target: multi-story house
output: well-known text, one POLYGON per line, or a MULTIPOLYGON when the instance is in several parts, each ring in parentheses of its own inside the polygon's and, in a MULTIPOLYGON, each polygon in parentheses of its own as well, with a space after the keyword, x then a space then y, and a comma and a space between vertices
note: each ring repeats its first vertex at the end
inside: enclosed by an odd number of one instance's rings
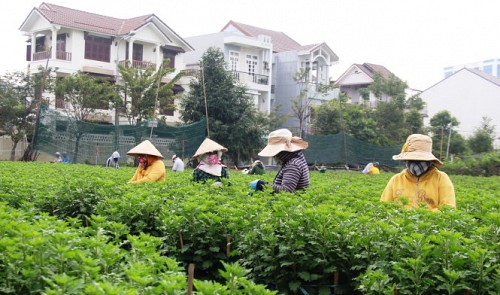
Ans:
POLYGON ((450 76, 464 68, 479 70, 491 75, 496 76, 494 77, 500 78, 500 59, 490 59, 476 62, 453 66, 448 66, 443 69, 445 79, 450 76))
POLYGON ((378 101, 386 101, 390 99, 386 94, 382 94, 382 98, 377 98, 372 92, 368 92, 368 97, 364 98, 361 89, 367 88, 371 84, 374 82, 375 72, 387 78, 394 74, 383 66, 369 63, 364 63, 362 64, 353 64, 337 79, 335 83, 339 88, 340 92, 343 93, 350 98, 350 102, 353 103, 363 104, 374 107, 378 101))
MULTIPOLYGON (((283 126, 295 132, 299 131, 299 120, 292 109, 294 99, 305 99, 304 105, 308 108, 327 99, 318 91, 320 85, 330 85, 330 67, 338 61, 338 56, 324 43, 303 46, 284 33, 256 27, 232 21, 229 21, 219 33, 187 38, 185 39, 195 47, 196 53, 186 53, 184 58, 187 64, 198 62, 203 51, 210 46, 217 46, 223 50, 230 70, 234 71, 239 79, 245 81, 250 93, 254 94, 256 105, 259 110, 268 113, 273 110, 277 110, 278 115, 286 116, 287 120, 283 126), (301 79, 296 79, 297 73, 302 72, 301 79)), ((307 122, 302 123, 306 123, 302 128, 307 129, 307 122)))
MULTIPOLYGON (((78 72, 106 78, 115 83, 120 83, 119 64, 144 69, 152 67, 158 69, 165 57, 170 59, 170 66, 176 69, 172 76, 185 67, 180 54, 194 49, 189 44, 154 14, 145 15, 127 19, 121 19, 82 11, 43 2, 39 7, 34 7, 19 28, 28 38, 26 58, 31 72, 37 72, 40 66, 53 68, 58 78, 78 72)), ((103 115, 95 120, 110 123, 124 123, 115 117, 115 112, 109 109, 100 111, 103 115)), ((62 97, 52 97, 49 101, 52 108, 60 109, 65 107, 62 97)), ((167 120, 176 121, 173 113, 167 113, 167 120)), ((182 85, 178 85, 174 91, 183 91, 182 85)), ((173 77, 164 77, 164 83, 173 77)))
POLYGON ((236 80, 241 82, 247 88, 247 92, 253 99, 255 107, 260 111, 265 113, 269 113, 271 109, 271 80, 272 54, 272 45, 270 37, 262 34, 254 37, 231 32, 222 32, 186 38, 184 39, 194 47, 195 51, 188 52, 183 54, 183 58, 186 65, 186 69, 192 69, 197 70, 201 67, 199 63, 202 56, 210 46, 218 48, 223 52, 228 70, 233 74, 236 80))

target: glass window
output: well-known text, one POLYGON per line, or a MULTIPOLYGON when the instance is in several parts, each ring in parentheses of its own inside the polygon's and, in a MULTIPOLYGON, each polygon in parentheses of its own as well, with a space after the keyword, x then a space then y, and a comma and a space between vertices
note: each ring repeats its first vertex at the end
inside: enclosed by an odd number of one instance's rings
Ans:
POLYGON ((492 69, 493 71, 492 65, 488 65, 483 67, 483 71, 487 73, 492 74, 492 69))
POLYGON ((175 68, 175 57, 177 53, 173 51, 167 50, 163 50, 163 57, 164 59, 168 58, 170 61, 168 65, 169 68, 175 68))
POLYGON ((105 38, 96 36, 88 35, 88 33, 85 37, 85 53, 84 58, 87 59, 100 61, 105 62, 110 62, 110 56, 111 46, 112 40, 109 38, 105 38))

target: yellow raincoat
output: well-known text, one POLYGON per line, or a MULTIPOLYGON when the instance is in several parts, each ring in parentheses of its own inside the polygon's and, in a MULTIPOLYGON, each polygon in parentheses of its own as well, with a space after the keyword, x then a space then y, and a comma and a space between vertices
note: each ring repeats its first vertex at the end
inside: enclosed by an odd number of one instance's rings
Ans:
POLYGON ((164 181, 166 177, 165 165, 161 159, 157 159, 150 165, 145 169, 144 169, 142 164, 139 165, 133 177, 128 183, 138 183, 149 182, 164 181))
POLYGON ((397 201, 401 203, 399 197, 404 197, 408 199, 408 207, 420 207, 420 204, 426 203, 429 210, 435 211, 439 211, 439 206, 446 205, 456 208, 456 204, 454 187, 450 179, 447 174, 439 170, 435 167, 431 167, 428 171, 419 177, 413 175, 406 169, 392 177, 384 190, 381 197, 380 201, 397 201))

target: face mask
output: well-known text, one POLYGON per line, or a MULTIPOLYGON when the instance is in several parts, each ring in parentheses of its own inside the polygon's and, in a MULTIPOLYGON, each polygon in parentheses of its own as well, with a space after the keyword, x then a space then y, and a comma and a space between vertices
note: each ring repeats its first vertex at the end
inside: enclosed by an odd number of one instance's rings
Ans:
POLYGON ((208 155, 207 162, 210 165, 214 165, 219 164, 218 154, 217 156, 217 154, 213 154, 209 156, 208 155))
POLYGON ((146 161, 146 156, 140 156, 139 155, 138 160, 140 164, 144 164, 146 161))
POLYGON ((407 161, 406 163, 406 167, 409 169, 412 174, 418 177, 425 173, 431 166, 432 168, 432 163, 428 161, 407 161))

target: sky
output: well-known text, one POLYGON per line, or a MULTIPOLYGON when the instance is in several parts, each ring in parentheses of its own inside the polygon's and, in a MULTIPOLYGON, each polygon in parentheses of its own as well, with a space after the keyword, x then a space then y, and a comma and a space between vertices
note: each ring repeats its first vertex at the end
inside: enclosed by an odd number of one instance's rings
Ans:
MULTIPOLYGON (((366 62, 382 65, 408 84, 411 89, 424 90, 443 80, 443 67, 476 62, 500 57, 500 0, 300 0, 186 0, 182 1, 160 0, 49 0, 48 3, 119 18, 129 18, 154 13, 182 38, 218 32, 231 20, 249 25, 282 32, 303 45, 325 42, 339 56, 339 61, 331 67, 331 79, 335 80, 353 64, 366 62)), ((25 69, 26 38, 18 29, 32 9, 39 6, 44 1, 18 0, 14 1, 2 1, 0 13, 2 44, 0 48, 0 74, 25 69)))

